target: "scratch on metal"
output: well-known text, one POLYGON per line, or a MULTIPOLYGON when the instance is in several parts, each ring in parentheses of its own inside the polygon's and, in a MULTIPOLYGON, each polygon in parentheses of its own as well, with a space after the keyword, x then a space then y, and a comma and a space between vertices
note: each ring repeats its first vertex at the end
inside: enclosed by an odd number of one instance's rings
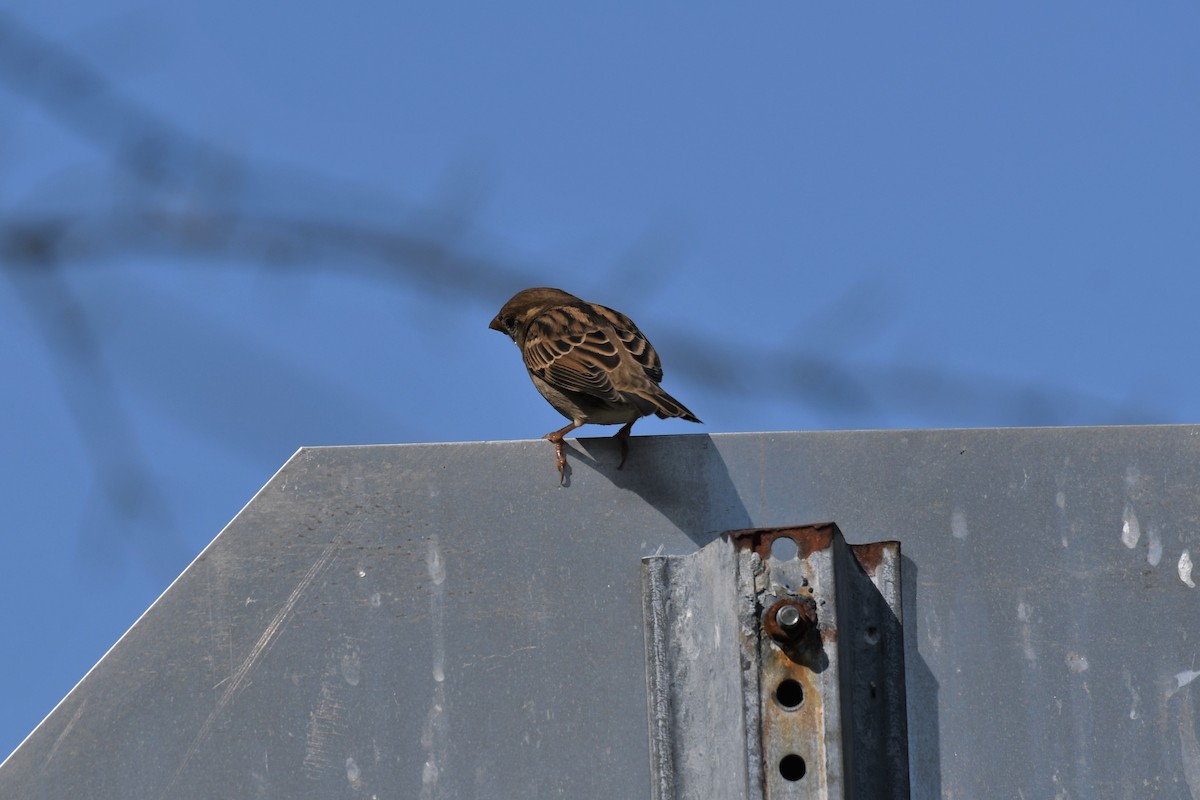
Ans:
POLYGON ((335 695, 333 687, 328 682, 323 682, 320 697, 316 708, 310 716, 305 752, 302 767, 307 778, 316 779, 322 771, 332 765, 331 752, 328 740, 341 735, 345 727, 342 717, 343 707, 335 695))
POLYGON ((48 768, 56 753, 61 743, 69 734, 81 717, 89 701, 85 698, 81 702, 79 707, 72 716, 62 731, 56 738, 50 750, 42 767, 43 771, 48 768))
POLYGON ((216 720, 240 689, 246 677, 257 662, 273 643, 299 599, 315 579, 330 563, 342 537, 337 535, 324 549, 298 583, 272 620, 266 627, 246 657, 233 673, 229 682, 190 745, 167 785, 168 797, 199 746, 207 739, 216 720))

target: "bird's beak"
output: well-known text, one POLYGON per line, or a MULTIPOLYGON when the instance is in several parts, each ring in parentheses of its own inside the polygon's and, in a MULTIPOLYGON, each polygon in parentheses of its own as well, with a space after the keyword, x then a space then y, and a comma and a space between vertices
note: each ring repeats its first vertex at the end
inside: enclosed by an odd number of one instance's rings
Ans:
POLYGON ((503 333, 507 333, 500 321, 499 314, 489 323, 489 328, 503 333))

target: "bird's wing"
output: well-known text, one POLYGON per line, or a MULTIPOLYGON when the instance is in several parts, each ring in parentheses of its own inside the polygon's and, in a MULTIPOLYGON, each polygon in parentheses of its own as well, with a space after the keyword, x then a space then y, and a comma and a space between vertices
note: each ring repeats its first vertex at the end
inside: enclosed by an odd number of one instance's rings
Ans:
POLYGON ((527 329, 522 350, 524 362, 530 372, 559 389, 587 394, 613 403, 621 401, 621 395, 613 385, 612 372, 618 368, 622 359, 620 344, 609 335, 605 321, 583 306, 565 305, 550 309, 533 319, 527 329))
POLYGON ((642 368, 650 379, 656 384, 662 382, 663 372, 660 358, 652 345, 631 319, 616 310, 594 304, 594 309, 610 326, 624 348, 642 368))
POLYGON ((645 416, 652 413, 661 418, 678 417, 695 422, 701 422, 692 412, 658 385, 663 377, 661 361, 654 347, 630 319, 616 310, 593 304, 594 311, 601 316, 616 336, 624 352, 622 368, 613 375, 614 384, 625 400, 634 404, 645 416))

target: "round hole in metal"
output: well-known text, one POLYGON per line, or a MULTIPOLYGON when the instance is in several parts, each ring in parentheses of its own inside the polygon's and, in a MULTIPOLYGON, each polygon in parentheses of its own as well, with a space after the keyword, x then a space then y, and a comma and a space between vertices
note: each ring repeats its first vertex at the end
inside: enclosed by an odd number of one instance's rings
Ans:
POLYGON ((787 709, 793 709, 797 707, 802 703, 804 696, 803 688, 801 684, 795 680, 790 678, 782 681, 777 688, 775 696, 780 705, 787 709))
POLYGON ((806 772, 806 765, 804 760, 801 756, 794 754, 788 754, 782 758, 779 764, 779 770, 781 775, 785 780, 793 782, 798 781, 803 778, 806 772))
POLYGON ((798 555, 798 547, 795 541, 785 536, 780 536, 771 543, 771 554, 773 558, 783 561, 795 559, 798 555))

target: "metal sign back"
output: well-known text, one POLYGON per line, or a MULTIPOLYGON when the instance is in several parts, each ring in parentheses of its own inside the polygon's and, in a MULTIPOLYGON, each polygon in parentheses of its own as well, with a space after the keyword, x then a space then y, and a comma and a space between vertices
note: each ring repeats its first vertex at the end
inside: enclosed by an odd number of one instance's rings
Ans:
MULTIPOLYGON (((1200 555, 1200 427, 778 433, 637 438, 621 472, 616 444, 605 439, 571 440, 572 486, 561 489, 544 441, 303 449, 290 461, 0 767, 0 797, 26 800, 249 797, 647 798, 650 791, 641 557, 694 553, 728 530, 771 528, 801 520, 834 519, 854 542, 901 540, 909 768, 913 797, 1101 797, 1119 800, 1189 800, 1200 795, 1200 658, 1195 632, 1200 602, 1193 565, 1200 555)), ((745 758, 737 729, 730 726, 719 764, 745 758)))

